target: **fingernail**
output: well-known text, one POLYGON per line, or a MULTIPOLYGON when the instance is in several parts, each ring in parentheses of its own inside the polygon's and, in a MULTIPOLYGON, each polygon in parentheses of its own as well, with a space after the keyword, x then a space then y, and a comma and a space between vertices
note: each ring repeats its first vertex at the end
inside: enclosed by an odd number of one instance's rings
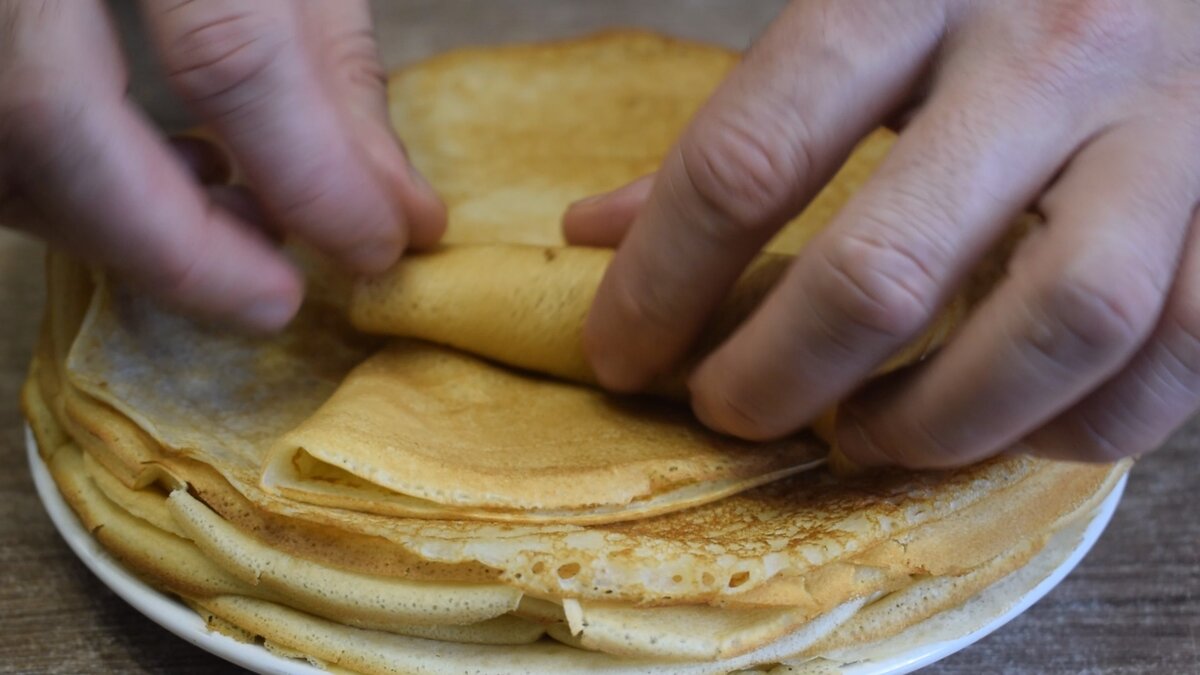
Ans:
POLYGON ((237 318, 244 325, 253 331, 266 333, 278 331, 287 325, 298 309, 298 302, 286 296, 270 296, 255 300, 241 310, 237 318))

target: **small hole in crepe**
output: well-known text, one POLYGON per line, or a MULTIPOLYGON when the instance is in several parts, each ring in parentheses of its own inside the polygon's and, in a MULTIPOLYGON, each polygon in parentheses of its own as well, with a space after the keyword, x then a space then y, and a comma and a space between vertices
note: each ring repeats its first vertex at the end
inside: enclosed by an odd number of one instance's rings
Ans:
POLYGON ((559 567, 557 571, 558 576, 563 579, 569 579, 574 577, 582 569, 578 563, 568 563, 559 567))

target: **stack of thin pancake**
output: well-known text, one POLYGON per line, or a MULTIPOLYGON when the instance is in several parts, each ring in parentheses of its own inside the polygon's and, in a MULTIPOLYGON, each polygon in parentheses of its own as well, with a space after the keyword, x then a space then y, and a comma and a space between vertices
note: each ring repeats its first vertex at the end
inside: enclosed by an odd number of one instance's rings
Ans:
MULTIPOLYGON (((1087 466, 1007 456, 957 471, 838 477, 821 466, 828 447, 807 433, 765 445, 741 442, 705 431, 677 399, 679 378, 664 378, 649 397, 613 398, 594 388, 578 342, 583 318, 610 253, 563 246, 557 225, 566 203, 652 171, 688 117, 737 58, 725 51, 639 33, 615 33, 567 43, 462 51, 411 68, 393 79, 393 119, 415 162, 447 199, 451 226, 443 249, 409 257, 382 278, 351 283, 301 249, 294 254, 309 276, 309 298, 294 324, 274 338, 246 337, 172 315, 118 284, 59 256, 48 259, 50 305, 22 401, 38 444, 64 496, 99 542, 145 580, 182 598, 216 629, 341 672, 388 673, 650 672, 654 673, 814 672, 969 632, 1044 578, 1079 540, 1080 528, 1128 466, 1087 466)), ((806 213, 783 232, 737 286, 697 349, 714 344, 762 297, 789 259, 868 175, 891 141, 884 131, 868 139, 806 213)), ((884 368, 900 367, 937 346, 996 274, 985 270, 928 332, 884 368)))

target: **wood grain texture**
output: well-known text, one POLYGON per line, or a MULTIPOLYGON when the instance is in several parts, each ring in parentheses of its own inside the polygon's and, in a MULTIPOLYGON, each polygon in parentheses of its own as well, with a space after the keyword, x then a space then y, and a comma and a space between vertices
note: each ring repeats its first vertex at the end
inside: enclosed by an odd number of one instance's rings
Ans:
MULTIPOLYGON (((1066 581, 1030 611, 980 643, 926 670, 930 673, 1200 673, 1200 491, 1200 422, 1192 423, 1136 467, 1115 520, 1092 553, 1066 581)), ((0 673, 179 673, 184 675, 235 672, 233 667, 179 640, 140 615, 101 585, 73 555, 57 535, 36 498, 24 457, 22 424, 16 402, 43 302, 40 245, 12 233, 0 230, 0 459, 9 470, 0 473, 0 673)), ((783 4, 780 0, 416 0, 375 3, 384 60, 392 68, 455 46, 565 36, 609 26, 638 25, 682 36, 745 46, 783 4)), ((155 70, 147 60, 148 49, 133 49, 134 94, 165 126, 180 127, 188 119, 153 76, 155 70)), ((128 3, 117 3, 122 22, 129 23, 128 3)))

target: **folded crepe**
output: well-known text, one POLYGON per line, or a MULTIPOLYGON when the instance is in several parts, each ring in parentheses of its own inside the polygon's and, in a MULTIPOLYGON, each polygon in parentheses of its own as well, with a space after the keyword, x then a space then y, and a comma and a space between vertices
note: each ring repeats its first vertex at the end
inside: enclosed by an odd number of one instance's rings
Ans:
MULTIPOLYGON (((685 407, 646 400, 624 401, 600 394, 581 348, 583 322, 612 253, 601 249, 494 244, 451 246, 430 254, 409 256, 388 273, 356 285, 348 308, 352 324, 363 331, 421 339, 425 343, 398 342, 350 373, 334 396, 303 424, 284 435, 272 450, 261 480, 264 489, 302 501, 387 514, 412 515, 412 498, 452 506, 523 510, 563 522, 605 522, 642 517, 705 503, 816 465, 827 452, 805 435, 772 443, 742 443, 701 430, 685 407), (506 365, 592 386, 584 388, 495 367, 471 358, 426 346, 429 342, 450 346, 506 365)), ((685 376, 696 361, 726 338, 760 303, 792 261, 790 256, 767 254, 752 264, 720 307, 681 370, 652 385, 651 392, 686 402, 685 376)), ((960 294, 920 337, 881 366, 881 373, 912 363, 937 347, 967 312, 967 298, 960 294)))

